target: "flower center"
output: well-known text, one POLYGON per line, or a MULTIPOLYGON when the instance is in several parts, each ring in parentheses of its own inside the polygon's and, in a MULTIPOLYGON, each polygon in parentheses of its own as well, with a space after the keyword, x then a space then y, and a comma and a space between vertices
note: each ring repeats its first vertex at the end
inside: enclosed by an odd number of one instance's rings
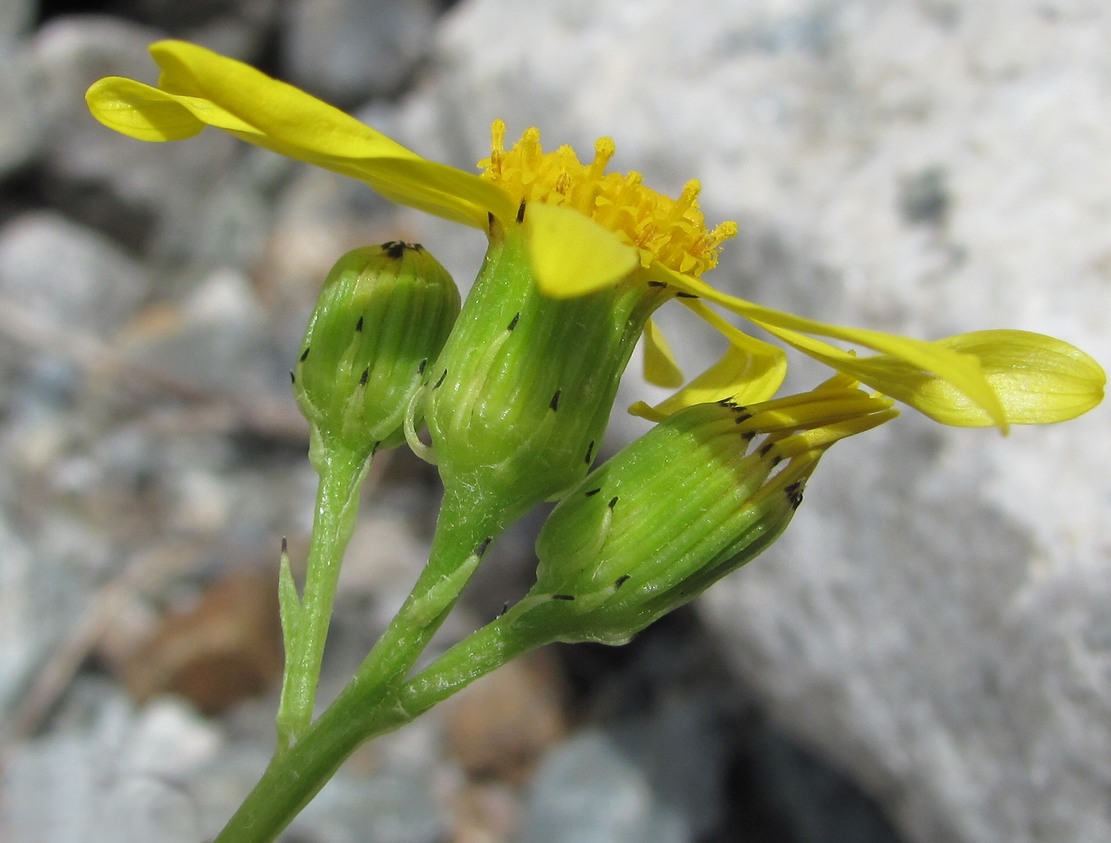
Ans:
POLYGON ((644 187, 639 173, 606 173, 605 168, 615 152, 613 140, 601 137, 596 143, 594 160, 584 165, 568 145, 549 153, 542 152, 539 129, 529 128, 509 152, 504 149, 505 123, 499 119, 492 125, 492 149, 490 157, 477 164, 484 169, 483 176, 498 185, 520 202, 541 202, 566 206, 577 210, 638 247, 644 255, 677 272, 697 277, 715 266, 722 242, 736 235, 736 222, 725 222, 708 231, 697 200, 701 185, 696 181, 688 182, 676 200, 644 187))

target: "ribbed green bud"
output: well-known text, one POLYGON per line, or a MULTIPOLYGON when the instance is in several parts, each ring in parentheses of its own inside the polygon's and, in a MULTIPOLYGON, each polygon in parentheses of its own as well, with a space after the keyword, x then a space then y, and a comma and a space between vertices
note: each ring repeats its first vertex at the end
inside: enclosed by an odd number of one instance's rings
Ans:
POLYGON ((380 246, 360 248, 344 255, 329 273, 307 327, 300 356, 293 372, 294 390, 299 406, 322 443, 358 454, 394 446, 404 440, 403 423, 409 403, 420 384, 429 361, 438 355, 460 310, 460 296, 450 274, 421 246, 391 241, 380 246))
POLYGON ((456 497, 464 501, 460 506, 490 514, 488 536, 538 502, 558 496, 585 475, 593 462, 612 409, 619 381, 649 315, 668 296, 662 289, 634 276, 608 289, 577 298, 558 300, 540 294, 533 274, 524 225, 510 225, 507 230, 493 232, 484 265, 443 352, 428 373, 424 407, 433 453, 445 486, 445 507, 456 497))
POLYGON ((522 603, 520 619, 540 639, 621 643, 659 617, 692 599, 708 586, 756 556, 781 534, 801 501, 803 486, 824 452, 835 441, 880 424, 895 415, 891 400, 859 391, 841 376, 812 392, 747 407, 724 403, 697 405, 675 414, 597 469, 559 501, 536 541, 539 564, 536 584, 522 603))

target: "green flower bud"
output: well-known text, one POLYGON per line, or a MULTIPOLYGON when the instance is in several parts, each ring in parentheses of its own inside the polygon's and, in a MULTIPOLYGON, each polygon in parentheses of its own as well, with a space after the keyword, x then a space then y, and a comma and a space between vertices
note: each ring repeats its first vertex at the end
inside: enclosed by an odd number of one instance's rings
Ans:
POLYGON ((410 400, 421 384, 428 362, 440 352, 460 309, 459 293, 450 275, 422 246, 390 241, 382 246, 359 248, 343 256, 329 273, 307 326, 301 353, 292 374, 296 399, 313 430, 314 442, 367 455, 380 448, 393 447, 404 439, 403 424, 410 400))
POLYGON ((445 486, 445 508, 459 498, 461 510, 486 513, 486 525, 476 537, 493 534, 538 502, 558 496, 586 474, 594 460, 614 402, 619 381, 649 315, 669 295, 636 274, 610 288, 577 298, 555 300, 538 291, 528 250, 526 226, 516 225, 494 232, 483 267, 452 334, 428 376, 424 407, 433 453, 445 486))
POLYGON ((896 414, 889 399, 860 392, 847 378, 839 377, 810 393, 775 400, 745 408, 727 402, 697 405, 678 412, 594 471, 559 502, 540 532, 536 547, 539 561, 536 584, 522 603, 520 621, 541 639, 621 643, 659 617, 692 599, 708 586, 756 556, 783 532, 801 501, 803 487, 825 450, 838 440, 882 423, 896 414))

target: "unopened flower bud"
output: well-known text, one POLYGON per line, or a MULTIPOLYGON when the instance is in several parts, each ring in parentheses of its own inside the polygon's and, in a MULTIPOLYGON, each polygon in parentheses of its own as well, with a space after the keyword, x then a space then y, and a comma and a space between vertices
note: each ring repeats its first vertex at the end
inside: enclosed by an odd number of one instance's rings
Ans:
POLYGON ((404 439, 403 422, 411 398, 420 385, 426 366, 440 351, 460 310, 459 292, 447 271, 421 246, 392 241, 381 246, 360 248, 345 254, 330 271, 308 323, 300 355, 292 374, 296 398, 314 433, 324 443, 367 455, 378 449, 395 446, 404 439))
POLYGON ((840 439, 875 426, 896 415, 888 398, 866 394, 840 376, 812 392, 741 408, 728 402, 697 405, 678 412, 613 457, 562 498, 543 527, 537 541, 538 581, 525 599, 520 621, 550 640, 621 643, 659 617, 692 599, 714 582, 753 558, 780 536, 801 501, 803 486, 826 449, 840 439))

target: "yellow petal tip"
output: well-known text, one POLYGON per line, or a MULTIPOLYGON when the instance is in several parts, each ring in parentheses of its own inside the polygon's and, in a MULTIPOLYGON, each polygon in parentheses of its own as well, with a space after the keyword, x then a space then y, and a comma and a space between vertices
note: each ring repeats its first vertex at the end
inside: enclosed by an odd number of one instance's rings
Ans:
POLYGON ((574 298, 614 285, 638 265, 640 259, 636 249, 620 240, 617 235, 573 209, 533 202, 526 208, 524 220, 527 227, 530 254, 538 286, 544 294, 554 298, 574 298))

